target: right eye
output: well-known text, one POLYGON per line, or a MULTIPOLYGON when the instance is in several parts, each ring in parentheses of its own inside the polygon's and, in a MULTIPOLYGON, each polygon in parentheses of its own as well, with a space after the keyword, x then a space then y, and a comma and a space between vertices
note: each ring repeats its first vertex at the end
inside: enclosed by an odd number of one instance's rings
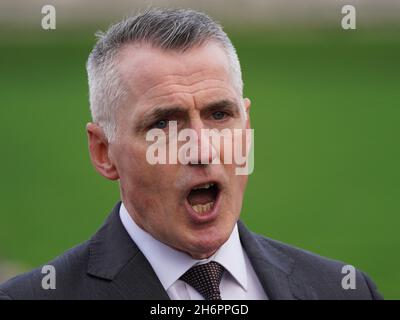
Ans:
POLYGON ((154 124, 155 129, 156 128, 161 129, 165 129, 168 125, 168 121, 166 120, 160 120, 158 121, 154 124))

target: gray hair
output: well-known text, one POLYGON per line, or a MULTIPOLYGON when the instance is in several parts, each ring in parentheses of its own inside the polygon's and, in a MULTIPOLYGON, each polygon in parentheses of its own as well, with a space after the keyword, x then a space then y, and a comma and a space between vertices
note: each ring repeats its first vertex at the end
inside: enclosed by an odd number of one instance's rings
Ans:
POLYGON ((98 40, 88 58, 87 65, 89 88, 90 109, 93 121, 103 128, 108 141, 113 141, 116 133, 116 119, 117 109, 123 99, 127 95, 127 90, 118 73, 116 66, 118 62, 116 56, 122 46, 128 43, 147 43, 155 47, 165 50, 179 50, 183 52, 196 46, 200 46, 206 42, 213 40, 222 46, 230 62, 233 84, 238 93, 242 95, 243 84, 239 60, 235 49, 230 40, 219 24, 203 13, 189 9, 157 9, 153 8, 126 19, 111 26, 105 33, 97 32, 98 40))

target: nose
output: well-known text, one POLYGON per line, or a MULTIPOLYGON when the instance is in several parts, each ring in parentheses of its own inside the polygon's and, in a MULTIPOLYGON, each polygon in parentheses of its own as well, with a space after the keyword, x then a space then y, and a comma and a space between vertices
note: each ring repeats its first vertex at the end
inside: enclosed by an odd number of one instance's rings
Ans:
POLYGON ((205 128, 203 121, 201 119, 197 119, 192 121, 191 130, 192 128, 194 137, 191 139, 192 143, 191 147, 193 152, 190 152, 187 160, 189 165, 196 166, 205 166, 209 164, 214 163, 218 156, 217 150, 213 147, 209 133, 210 132, 208 128, 205 128))

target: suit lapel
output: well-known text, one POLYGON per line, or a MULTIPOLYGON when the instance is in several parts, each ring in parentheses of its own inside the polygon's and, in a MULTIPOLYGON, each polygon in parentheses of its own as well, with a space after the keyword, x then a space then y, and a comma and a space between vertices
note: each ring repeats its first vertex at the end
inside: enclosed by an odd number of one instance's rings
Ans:
POLYGON ((263 287, 269 299, 274 300, 282 300, 305 299, 307 295, 304 287, 298 279, 292 275, 295 265, 294 260, 286 255, 271 244, 268 239, 257 235, 249 231, 241 221, 238 221, 239 234, 242 244, 263 287))
POLYGON ((132 240, 120 221, 119 215, 120 201, 115 207, 100 230, 94 235, 90 242, 90 254, 87 272, 91 275, 102 279, 109 280, 111 285, 116 289, 118 293, 115 298, 134 299, 157 299, 162 300, 169 299, 167 294, 151 266, 147 260, 132 240))
POLYGON ((139 253, 133 257, 131 261, 129 261, 125 267, 115 279, 113 283, 121 294, 125 299, 156 300, 170 300, 167 294, 148 261, 139 250, 139 253))

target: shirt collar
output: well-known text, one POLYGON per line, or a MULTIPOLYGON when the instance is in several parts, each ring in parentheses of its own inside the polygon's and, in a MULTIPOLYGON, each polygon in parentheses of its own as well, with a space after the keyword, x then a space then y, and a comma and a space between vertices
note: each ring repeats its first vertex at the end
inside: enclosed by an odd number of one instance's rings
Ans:
POLYGON ((238 230, 236 224, 228 240, 219 248, 215 254, 207 259, 197 260, 185 253, 175 249, 167 245, 156 239, 137 225, 128 212, 123 203, 121 203, 120 212, 120 218, 127 232, 139 248, 151 265, 166 291, 172 285, 188 270, 194 265, 206 263, 210 261, 215 261, 221 264, 244 289, 247 290, 247 273, 243 250, 240 242, 238 230))

